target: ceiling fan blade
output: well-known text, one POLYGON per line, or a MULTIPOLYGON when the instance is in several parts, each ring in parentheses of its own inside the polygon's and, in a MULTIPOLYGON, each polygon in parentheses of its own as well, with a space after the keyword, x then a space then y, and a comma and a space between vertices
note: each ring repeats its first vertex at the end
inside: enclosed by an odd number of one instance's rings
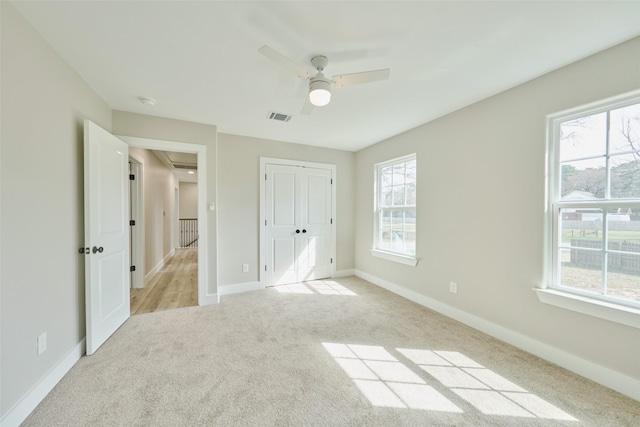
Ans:
POLYGON ((383 69, 381 70, 375 70, 371 71, 348 74, 339 75, 333 76, 334 86, 339 88, 341 87, 345 87, 363 83, 365 83, 388 79, 390 74, 390 69, 383 69))
POLYGON ((310 115, 313 110, 314 106, 310 101, 310 99, 308 95, 305 97, 305 101, 301 114, 304 115, 310 115))
POLYGON ((297 74, 299 78, 306 79, 311 78, 313 75, 300 65, 266 45, 265 45, 258 49, 258 51, 268 58, 272 60, 280 65, 285 68, 297 74))

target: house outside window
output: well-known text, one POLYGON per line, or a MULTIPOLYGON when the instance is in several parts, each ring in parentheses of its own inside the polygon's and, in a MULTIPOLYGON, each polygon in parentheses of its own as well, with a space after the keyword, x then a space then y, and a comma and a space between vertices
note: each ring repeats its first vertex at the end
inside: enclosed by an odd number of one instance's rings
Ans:
POLYGON ((549 117, 549 156, 548 225, 549 239, 547 284, 549 289, 625 309, 640 310, 640 94, 549 117))
POLYGON ((416 256, 416 173, 417 167, 416 154, 411 155, 375 165, 376 187, 374 230, 374 247, 372 251, 373 255, 411 265, 416 265, 417 261, 416 256))

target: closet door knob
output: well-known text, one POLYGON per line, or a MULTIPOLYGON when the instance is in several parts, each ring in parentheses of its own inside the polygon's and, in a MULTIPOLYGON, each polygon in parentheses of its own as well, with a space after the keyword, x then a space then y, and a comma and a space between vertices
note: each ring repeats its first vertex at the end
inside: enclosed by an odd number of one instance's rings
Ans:
POLYGON ((303 228, 302 233, 306 233, 307 231, 308 230, 304 229, 303 228))

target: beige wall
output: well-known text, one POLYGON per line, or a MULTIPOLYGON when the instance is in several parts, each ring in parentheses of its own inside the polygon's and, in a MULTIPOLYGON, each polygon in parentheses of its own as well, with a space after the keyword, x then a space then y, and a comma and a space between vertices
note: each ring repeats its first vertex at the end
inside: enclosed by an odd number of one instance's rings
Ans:
POLYGON ((636 379, 640 379, 640 340, 636 329, 541 304, 531 289, 542 281, 544 201, 545 115, 640 87, 640 39, 633 40, 354 154, 348 152, 221 134, 218 148, 215 126, 111 110, 23 19, 7 1, 1 1, 1 116, 0 203, 0 323, 0 417, 6 414, 68 355, 78 348, 85 335, 84 300, 84 259, 76 251, 84 245, 83 198, 83 119, 89 119, 115 134, 207 145, 207 202, 219 202, 220 230, 216 228, 216 212, 208 212, 208 293, 217 292, 216 269, 219 264, 221 285, 258 281, 259 156, 337 164, 337 270, 354 269, 403 286, 439 302, 636 379), (419 265, 415 268, 371 258, 373 190, 373 163, 413 152, 419 155, 419 265), (44 332, 48 334, 48 350, 36 356, 36 337, 44 332), (448 281, 458 281, 458 295, 448 293, 448 281), (241 273, 241 263, 250 263, 250 273, 241 273), (216 238, 221 244, 218 264, 216 238))
POLYGON ((267 157, 335 164, 337 168, 336 186, 337 190, 337 219, 336 223, 337 245, 337 261, 336 270, 346 270, 354 268, 354 169, 355 153, 349 152, 220 133, 218 137, 219 172, 218 176, 219 254, 219 281, 221 286, 258 281, 259 241, 259 187, 260 157, 267 157), (249 273, 242 273, 242 263, 249 263, 249 273))
POLYGON ((400 286, 568 353, 636 379, 640 379, 640 336, 637 329, 540 303, 532 289, 542 283, 545 198, 545 115, 640 88, 640 37, 628 42, 375 145, 357 153, 356 224, 356 269, 400 286), (416 151, 418 162, 418 230, 417 255, 421 260, 415 268, 372 257, 373 165, 379 162, 416 151), (449 293, 449 280, 458 282, 458 295, 449 293))
POLYGON ((174 248, 172 238, 177 221, 175 217, 175 190, 177 183, 171 170, 150 150, 135 148, 129 148, 129 155, 143 164, 143 194, 144 216, 144 270, 145 277, 168 256, 174 248))
POLYGON ((84 296, 84 258, 77 251, 84 243, 83 198, 83 119, 90 119, 109 131, 111 127, 111 110, 7 2, 1 1, 1 107, 2 113, 1 136, 2 145, 1 172, 1 307, 1 384, 0 416, 4 416, 69 353, 80 344, 85 335, 84 296), (40 356, 36 356, 36 337, 45 332, 48 338, 48 350, 40 356))
MULTIPOLYGON (((204 124, 113 110, 113 134, 186 143, 206 145, 207 179, 207 203, 216 201, 216 162, 217 130, 215 126, 204 124)), ((207 211, 207 226, 208 230, 207 241, 208 275, 207 294, 217 294, 217 245, 216 212, 207 211)))
POLYGON ((198 194, 198 190, 197 183, 185 182, 179 182, 179 218, 197 218, 198 194))

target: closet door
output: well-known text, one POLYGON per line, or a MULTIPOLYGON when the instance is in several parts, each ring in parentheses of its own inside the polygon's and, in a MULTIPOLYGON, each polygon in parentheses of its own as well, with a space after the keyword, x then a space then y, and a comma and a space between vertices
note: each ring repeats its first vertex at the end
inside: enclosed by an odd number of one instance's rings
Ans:
POLYGON ((297 268, 298 276, 298 281, 326 278, 331 276, 331 215, 332 211, 331 204, 332 196, 331 171, 326 169, 302 168, 301 183, 302 187, 300 213, 300 222, 301 232, 299 236, 299 252, 297 258, 298 264, 297 268))
POLYGON ((287 165, 266 164, 265 198, 266 274, 266 286, 293 283, 307 280, 331 277, 332 178, 330 170, 287 165))

